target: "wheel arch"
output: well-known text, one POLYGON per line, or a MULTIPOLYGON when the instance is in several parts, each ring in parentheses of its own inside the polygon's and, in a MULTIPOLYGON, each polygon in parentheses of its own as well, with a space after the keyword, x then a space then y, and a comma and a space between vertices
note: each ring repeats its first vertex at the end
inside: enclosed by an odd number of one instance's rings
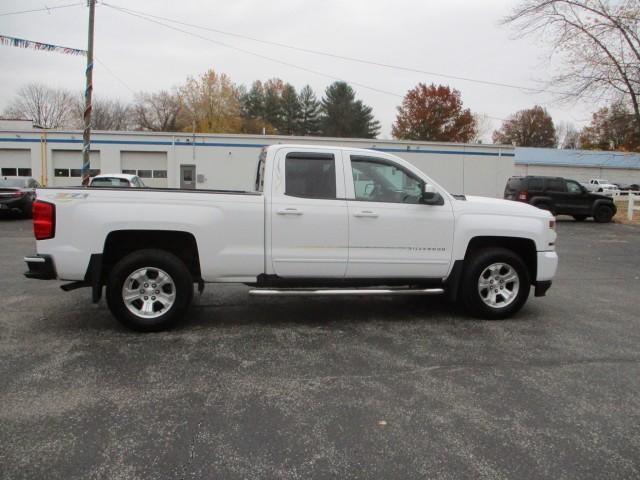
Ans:
POLYGON ((183 261, 192 276, 194 282, 201 280, 201 274, 198 245, 195 236, 189 232, 169 230, 117 230, 109 233, 105 239, 99 274, 101 284, 105 284, 110 271, 116 263, 127 255, 135 251, 145 249, 156 249, 170 252, 183 261))

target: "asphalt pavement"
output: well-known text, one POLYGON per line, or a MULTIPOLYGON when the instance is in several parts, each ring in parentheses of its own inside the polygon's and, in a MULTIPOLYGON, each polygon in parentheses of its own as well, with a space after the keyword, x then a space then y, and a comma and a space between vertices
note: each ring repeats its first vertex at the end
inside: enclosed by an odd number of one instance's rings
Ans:
POLYGON ((559 273, 546 298, 532 298, 514 319, 490 322, 468 318, 461 309, 438 298, 278 299, 248 297, 246 287, 210 286, 196 299, 186 323, 172 331, 146 335, 127 331, 112 318, 103 301, 93 306, 88 289, 64 293, 57 282, 24 279, 22 256, 35 252, 30 221, 0 218, 0 478, 5 479, 112 479, 185 478, 260 479, 354 478, 521 479, 631 479, 640 477, 640 227, 559 221, 559 273))

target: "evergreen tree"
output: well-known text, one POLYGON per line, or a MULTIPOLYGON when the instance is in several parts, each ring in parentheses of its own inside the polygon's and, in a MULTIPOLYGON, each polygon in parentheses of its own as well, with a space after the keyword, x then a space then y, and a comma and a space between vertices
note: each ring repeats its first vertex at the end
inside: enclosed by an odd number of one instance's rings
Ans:
POLYGON ((275 78, 266 81, 264 84, 264 113, 263 117, 265 121, 271 125, 277 130, 282 126, 283 116, 282 93, 284 89, 284 82, 279 79, 275 78))
POLYGON ((291 135, 297 134, 299 130, 299 126, 301 118, 301 105, 296 91, 294 86, 290 84, 286 84, 283 89, 281 96, 282 114, 280 125, 278 125, 278 130, 280 134, 291 135))
POLYGON ((320 122, 321 108, 320 103, 317 99, 315 94, 310 86, 306 85, 300 92, 299 97, 299 102, 301 110, 299 124, 297 134, 303 136, 310 135, 312 136, 320 134, 320 122))
POLYGON ((355 99, 355 92, 346 82, 336 81, 326 89, 325 96, 322 100, 323 117, 322 122, 322 132, 324 136, 359 138, 375 138, 380 130, 380 123, 373 117, 372 108, 355 99))

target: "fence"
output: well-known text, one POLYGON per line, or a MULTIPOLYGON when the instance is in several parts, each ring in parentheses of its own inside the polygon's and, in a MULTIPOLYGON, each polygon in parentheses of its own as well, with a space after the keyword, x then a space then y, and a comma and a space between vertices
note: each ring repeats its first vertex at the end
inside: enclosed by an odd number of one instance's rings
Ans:
POLYGON ((627 217, 629 221, 633 221, 633 215, 634 211, 640 211, 640 205, 636 206, 636 202, 640 202, 640 195, 636 195, 637 191, 633 193, 629 193, 627 200, 628 200, 627 217))

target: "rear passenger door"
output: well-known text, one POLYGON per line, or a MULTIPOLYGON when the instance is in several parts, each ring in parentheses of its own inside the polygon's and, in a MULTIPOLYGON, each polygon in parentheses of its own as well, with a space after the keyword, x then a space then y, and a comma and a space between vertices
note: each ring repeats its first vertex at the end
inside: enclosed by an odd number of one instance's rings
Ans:
POLYGON ((560 178, 548 178, 546 181, 546 195, 552 199, 554 208, 557 214, 561 214, 567 212, 569 209, 569 202, 567 188, 564 179, 560 178))
POLYGON ((271 190, 270 220, 271 224, 271 260, 274 273, 282 277, 312 277, 343 278, 346 272, 348 252, 348 222, 342 156, 340 150, 326 149, 301 149, 283 148, 276 153, 271 190))

